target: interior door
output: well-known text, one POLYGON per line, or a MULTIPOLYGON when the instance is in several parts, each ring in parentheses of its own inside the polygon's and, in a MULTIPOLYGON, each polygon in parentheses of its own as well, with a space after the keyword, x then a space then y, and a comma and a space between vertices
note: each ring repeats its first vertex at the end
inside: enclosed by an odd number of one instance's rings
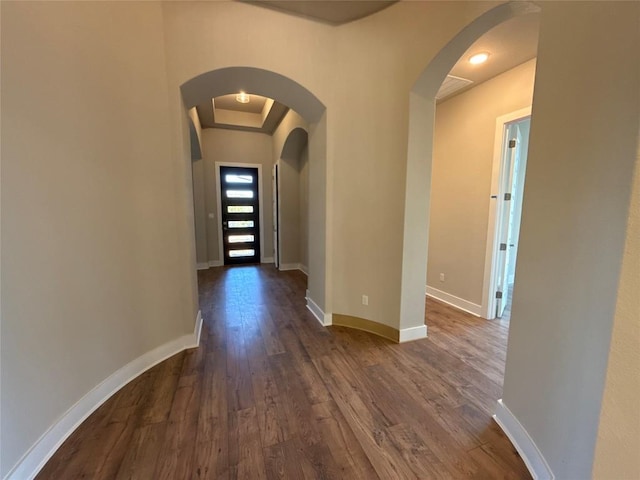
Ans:
POLYGON ((258 168, 220 166, 221 215, 223 238, 224 264, 227 265, 253 263, 260 263, 259 197, 258 168))
POLYGON ((511 224, 511 208, 513 196, 514 173, 518 143, 517 138, 517 128, 514 124, 507 126, 505 133, 505 141, 503 149, 504 154, 501 183, 504 194, 501 200, 503 204, 500 222, 499 246, 497 268, 498 275, 496 285, 496 317, 502 317, 507 303, 508 287, 508 273, 509 243, 511 224))

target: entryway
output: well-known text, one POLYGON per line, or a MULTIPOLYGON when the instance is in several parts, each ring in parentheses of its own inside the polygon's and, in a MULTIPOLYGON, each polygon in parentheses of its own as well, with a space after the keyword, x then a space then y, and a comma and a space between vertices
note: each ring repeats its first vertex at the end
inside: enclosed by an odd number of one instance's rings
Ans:
POLYGON ((220 166, 219 171, 222 238, 224 265, 255 263, 260 263, 260 227, 259 214, 260 210, 259 199, 259 168, 220 166))

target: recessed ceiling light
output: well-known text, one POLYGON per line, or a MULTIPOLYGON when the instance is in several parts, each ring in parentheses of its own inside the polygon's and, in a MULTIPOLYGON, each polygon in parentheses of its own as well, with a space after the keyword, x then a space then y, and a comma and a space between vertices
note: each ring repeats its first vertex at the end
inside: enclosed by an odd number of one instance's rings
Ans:
POLYGON ((486 52, 483 52, 472 55, 469 59, 469 63, 476 65, 486 62, 490 55, 490 54, 486 52))
POLYGON ((236 101, 240 103, 245 104, 250 102, 250 95, 246 93, 241 91, 240 93, 236 95, 236 101))

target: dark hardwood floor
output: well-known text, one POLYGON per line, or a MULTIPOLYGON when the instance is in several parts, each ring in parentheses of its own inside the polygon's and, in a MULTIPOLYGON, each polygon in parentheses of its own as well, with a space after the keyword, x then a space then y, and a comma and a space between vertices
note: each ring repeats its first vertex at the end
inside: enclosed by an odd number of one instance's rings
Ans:
POLYGON ((491 417, 496 400, 501 396, 508 323, 481 320, 429 299, 427 306, 428 339, 398 345, 368 333, 337 327, 322 328, 306 309, 304 297, 306 277, 299 272, 277 272, 272 265, 212 269, 199 273, 200 297, 204 323, 200 347, 174 356, 139 376, 105 403, 74 432, 42 470, 37 479, 336 479, 531 479, 518 454, 491 417))

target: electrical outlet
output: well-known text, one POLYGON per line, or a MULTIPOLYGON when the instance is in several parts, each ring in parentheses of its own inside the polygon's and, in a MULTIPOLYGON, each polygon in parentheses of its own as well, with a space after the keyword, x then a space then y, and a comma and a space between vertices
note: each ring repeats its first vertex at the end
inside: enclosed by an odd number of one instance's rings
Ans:
POLYGON ((368 302, 369 300, 367 295, 362 295, 362 305, 368 306, 368 302))
POLYGON ((445 281, 445 275, 444 273, 440 273, 440 281, 443 282, 445 281))

